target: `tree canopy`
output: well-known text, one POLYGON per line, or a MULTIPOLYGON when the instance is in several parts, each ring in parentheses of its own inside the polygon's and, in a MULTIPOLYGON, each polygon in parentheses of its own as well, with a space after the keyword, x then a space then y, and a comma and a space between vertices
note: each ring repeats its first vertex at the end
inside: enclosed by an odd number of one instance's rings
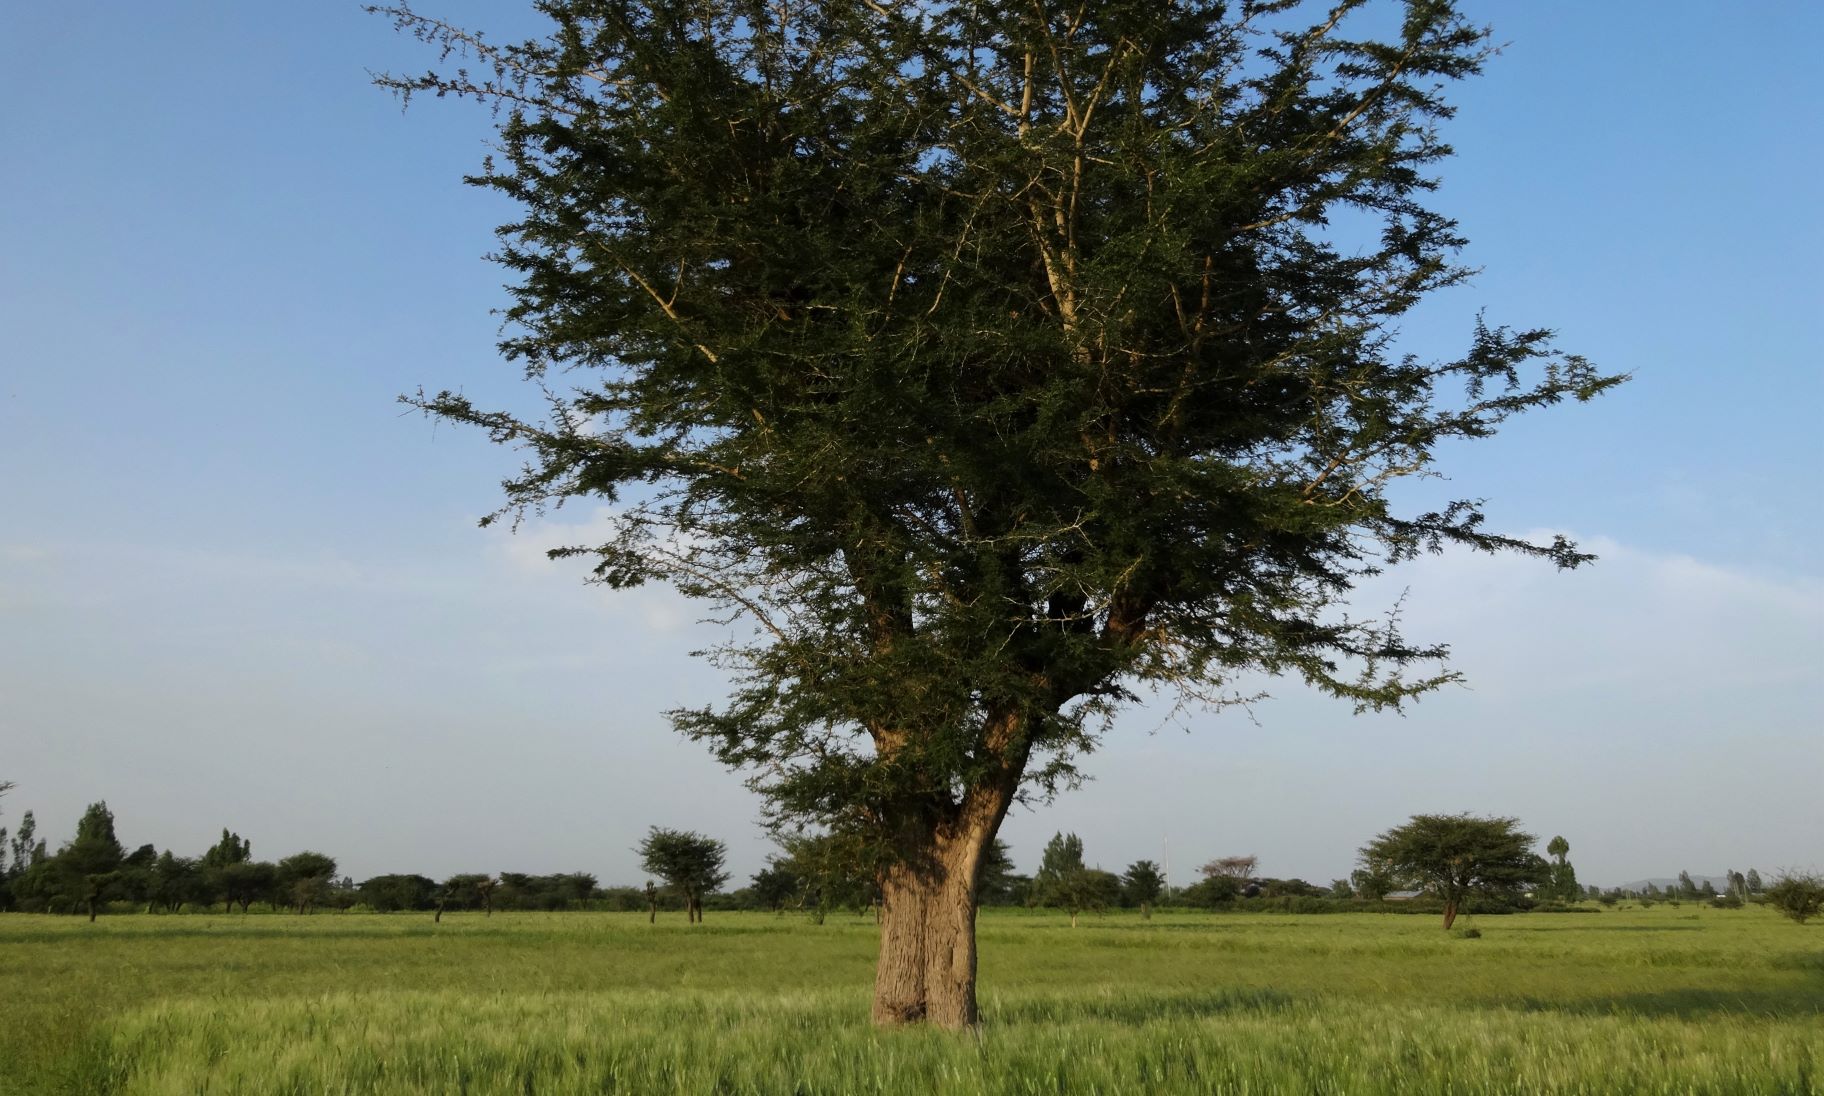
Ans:
POLYGON ((1166 880, 1158 865, 1147 858, 1132 863, 1123 874, 1122 879, 1125 898, 1142 909, 1143 916, 1150 917, 1151 907, 1164 891, 1166 880))
POLYGON ((1291 676, 1364 709, 1388 708, 1454 679, 1441 644, 1406 640, 1388 617, 1338 609, 1362 576, 1445 545, 1534 555, 1567 568, 1591 558, 1561 538, 1535 542, 1486 529, 1478 500, 1406 510, 1390 491, 1396 480, 1429 473, 1442 443, 1490 436, 1511 416, 1616 384, 1538 329, 1467 323, 1462 354, 1434 361, 1399 352, 1396 321, 1431 292, 1463 282, 1458 226, 1430 205, 1448 82, 1479 71, 1489 38, 1444 0, 1409 0, 1390 35, 1371 34, 1355 0, 1309 12, 1293 0, 1059 3, 540 0, 549 36, 508 45, 395 6, 396 22, 466 67, 379 79, 395 91, 477 98, 501 109, 497 152, 471 180, 518 203, 496 257, 515 275, 503 349, 547 395, 549 414, 533 419, 443 391, 411 402, 525 451, 526 469, 506 482, 505 516, 581 498, 613 507, 598 537, 555 553, 593 558, 596 578, 615 588, 662 580, 751 623, 715 654, 738 678, 727 704, 674 711, 677 726, 750 775, 778 818, 866 831, 881 847, 885 907, 876 1019, 974 1023, 974 891, 984 851, 1012 801, 1068 786, 1111 712, 1146 686, 1221 705, 1248 671, 1291 676))
POLYGON ((722 842, 698 833, 667 829, 654 826, 637 848, 644 869, 660 877, 686 901, 688 920, 699 923, 702 918, 702 896, 727 882, 728 874, 723 868, 726 850, 722 842))
POLYGON ((1415 815, 1406 823, 1383 832, 1359 851, 1368 879, 1382 878, 1403 885, 1421 887, 1444 902, 1443 925, 1450 928, 1464 900, 1475 894, 1512 900, 1549 879, 1547 864, 1532 851, 1535 837, 1518 829, 1518 819, 1459 814, 1455 815, 1415 815))
POLYGON ((1764 893, 1766 902, 1787 917, 1800 924, 1824 911, 1824 876, 1810 873, 1788 871, 1782 874, 1764 893))

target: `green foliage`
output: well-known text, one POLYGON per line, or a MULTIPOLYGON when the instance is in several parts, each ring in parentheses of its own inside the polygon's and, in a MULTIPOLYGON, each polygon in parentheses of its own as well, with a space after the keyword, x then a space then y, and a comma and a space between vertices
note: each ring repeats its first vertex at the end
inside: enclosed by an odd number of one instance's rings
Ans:
POLYGON ((204 852, 201 859, 202 866, 207 869, 216 869, 232 864, 249 862, 251 858, 251 843, 224 827, 220 838, 216 844, 204 852))
POLYGON ((276 903, 277 867, 269 862, 244 860, 223 865, 214 870, 213 879, 225 904, 238 905, 244 914, 253 902, 263 899, 271 899, 276 903))
POLYGON ((313 851, 304 851, 280 860, 276 866, 273 884, 272 898, 275 902, 288 905, 301 915, 327 900, 331 881, 335 875, 337 864, 332 857, 313 851))
POLYGON ((754 902, 761 908, 777 911, 799 894, 800 881, 787 863, 775 857, 759 872, 753 876, 749 887, 754 902))
POLYGON ((91 804, 79 820, 75 838, 58 852, 57 856, 61 870, 76 876, 102 875, 119 869, 125 858, 125 852, 115 833, 114 816, 103 801, 91 804))
POLYGON ((1032 878, 1018 873, 1012 861, 1010 851, 1004 841, 994 838, 984 852, 983 861, 977 888, 977 900, 981 905, 1002 906, 1025 904, 1034 884, 1032 878))
POLYGON ((580 908, 597 892, 598 882, 592 874, 582 872, 539 875, 503 871, 492 894, 493 906, 501 909, 553 911, 580 908))
POLYGON ((1240 881, 1228 875, 1211 874, 1199 882, 1177 892, 1177 900, 1187 905, 1207 908, 1220 906, 1234 901, 1240 897, 1242 886, 1240 881))
POLYGON ((187 903, 207 902, 210 894, 205 874, 200 861, 195 858, 177 856, 168 850, 159 856, 151 870, 147 898, 151 904, 169 913, 176 913, 187 903))
POLYGON ((1363 867, 1404 884, 1421 887, 1445 902, 1444 925, 1448 929, 1461 903, 1474 893, 1496 900, 1514 901, 1547 880, 1547 864, 1530 851, 1535 837, 1519 830, 1517 819, 1460 815, 1415 815, 1407 823, 1384 832, 1359 851, 1363 867))
POLYGON ((819 833, 802 832, 782 838, 783 863, 799 882, 799 903, 820 921, 831 911, 847 908, 859 911, 874 901, 878 894, 876 883, 876 865, 870 845, 859 834, 849 831, 819 833))
POLYGON ((38 890, 50 892, 45 896, 65 909, 85 908, 92 918, 108 900, 125 894, 127 881, 122 872, 126 858, 124 849, 115 832, 114 817, 104 801, 91 804, 79 820, 74 839, 59 850, 48 865, 48 878, 37 883, 38 890))
POLYGON ((1547 877, 1538 894, 1543 899, 1567 903, 1577 902, 1584 897, 1583 890, 1576 877, 1575 869, 1567 859, 1570 846, 1562 836, 1554 836, 1547 846, 1547 852, 1552 857, 1547 877))
POLYGON ((42 858, 44 845, 36 842, 36 824, 33 812, 28 810, 23 813, 17 830, 10 840, 9 844, 11 853, 8 873, 15 876, 42 858))
POLYGON ((1043 853, 1039 871, 1035 874, 1031 891, 1032 901, 1038 905, 1063 909, 1071 913, 1073 925, 1078 914, 1085 910, 1102 910, 1121 903, 1122 887, 1120 878, 1112 873, 1086 867, 1083 858, 1083 843, 1077 835, 1059 832, 1049 841, 1043 853))
POLYGON ((429 910, 435 906, 436 884, 430 878, 417 874, 386 874, 368 878, 358 886, 360 901, 376 912, 392 912, 404 910, 429 910))
POLYGON ((1294 878, 1288 879, 1269 878, 1256 881, 1262 897, 1287 897, 1320 898, 1328 896, 1328 892, 1324 889, 1300 879, 1294 878))
POLYGON ((1044 904, 1049 904, 1049 894, 1058 887, 1067 876, 1085 869, 1082 840, 1075 833, 1067 834, 1058 831, 1042 851, 1041 865, 1034 877, 1034 893, 1037 900, 1044 904))
POLYGON ((1150 860, 1139 860, 1130 865, 1122 876, 1123 904, 1146 908, 1155 903, 1163 892, 1166 880, 1158 865, 1150 860))
POLYGON ((1385 868, 1371 865, 1356 869, 1351 875, 1351 882, 1354 892, 1358 897, 1368 900, 1380 900, 1397 888, 1398 882, 1385 868))
POLYGON ((516 203, 497 256, 515 277, 503 351, 551 394, 544 421, 488 409, 447 390, 410 402, 526 452, 526 470, 506 483, 508 514, 584 497, 614 504, 613 528, 575 549, 611 587, 661 581, 751 619, 757 636, 716 652, 740 676, 727 705, 674 711, 675 725, 751 776, 781 818, 873 827, 883 840, 1001 815, 1012 798, 1064 787, 1113 708, 1146 684, 1221 704, 1249 671, 1286 674, 1365 709, 1388 708, 1452 680, 1439 644, 1410 642, 1379 618, 1346 619, 1334 609, 1364 575, 1445 545, 1528 554, 1569 568, 1590 558, 1560 538, 1539 544, 1489 531, 1473 499, 1413 513, 1396 504, 1395 481, 1431 471, 1441 446, 1491 435, 1511 416, 1616 384, 1536 330, 1475 325, 1460 356, 1429 362, 1393 350, 1396 322, 1429 294, 1464 281, 1456 224, 1430 206, 1448 83, 1479 71, 1489 38, 1445 2, 1415 0, 1385 42, 1337 31, 1339 18, 1282 4, 1108 0, 1089 19, 1064 5, 746 3, 727 0, 651 5, 544 0, 549 36, 507 46, 398 7, 398 25, 468 62, 458 70, 379 80, 399 92, 471 97, 502 107, 496 154, 471 181, 516 203))
POLYGON ((1787 917, 1800 924, 1824 911, 1824 877, 1803 872, 1786 872, 1764 891, 1766 903, 1787 917))
POLYGON ((723 866, 726 851, 723 843, 695 832, 678 831, 654 826, 635 851, 640 854, 643 869, 663 879, 669 888, 684 898, 693 919, 700 919, 702 897, 720 887, 729 877, 723 866))

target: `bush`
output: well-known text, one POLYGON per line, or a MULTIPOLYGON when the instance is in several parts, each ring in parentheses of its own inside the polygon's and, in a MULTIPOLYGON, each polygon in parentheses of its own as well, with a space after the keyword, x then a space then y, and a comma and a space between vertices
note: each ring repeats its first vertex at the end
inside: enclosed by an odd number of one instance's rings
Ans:
POLYGON ((1789 872, 1784 874, 1763 893, 1766 903, 1800 924, 1824 910, 1824 877, 1806 873, 1789 872))
POLYGON ((1235 901, 1240 895, 1241 884, 1231 876, 1214 875, 1178 892, 1178 899, 1186 904, 1199 907, 1211 908, 1235 901))

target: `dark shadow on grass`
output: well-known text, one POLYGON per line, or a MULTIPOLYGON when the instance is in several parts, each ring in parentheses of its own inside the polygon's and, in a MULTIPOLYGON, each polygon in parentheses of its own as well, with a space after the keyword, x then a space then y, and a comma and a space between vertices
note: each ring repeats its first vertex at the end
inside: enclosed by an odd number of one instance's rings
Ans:
POLYGON ((1275 1014, 1289 1011, 1312 998, 1269 989, 1212 989, 1170 993, 1118 992, 1105 996, 1091 992, 1076 996, 1042 996, 1000 1004, 985 1011, 984 1021, 991 1024, 1041 1024, 1088 1022, 1138 1026, 1157 1022, 1236 1014, 1275 1014))
POLYGON ((1770 965, 1776 969, 1804 971, 1824 975, 1824 951, 1817 952, 1801 952, 1775 957, 1770 960, 1770 965))
POLYGON ((1533 998, 1484 1000, 1483 1006, 1590 1016, 1634 1016, 1652 1018, 1702 1019, 1728 1015, 1785 1019, 1812 1017, 1824 1018, 1824 996, 1805 986, 1784 990, 1687 988, 1659 991, 1607 995, 1573 1000, 1552 1000, 1533 998))
POLYGON ((1704 932, 1703 926, 1683 925, 1674 926, 1604 925, 1591 925, 1579 922, 1572 924, 1547 926, 1536 924, 1519 925, 1503 925, 1502 928, 1518 932, 1550 932, 1557 931, 1592 932, 1654 933, 1677 932, 1704 932))

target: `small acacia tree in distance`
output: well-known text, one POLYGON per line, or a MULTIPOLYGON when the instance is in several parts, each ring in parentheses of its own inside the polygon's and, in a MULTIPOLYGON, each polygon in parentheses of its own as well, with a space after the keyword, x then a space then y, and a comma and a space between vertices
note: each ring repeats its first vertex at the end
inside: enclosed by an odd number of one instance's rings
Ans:
POLYGON ((490 900, 493 881, 489 875, 480 873, 459 873, 446 879, 437 890, 434 922, 440 923, 442 915, 452 903, 459 908, 465 908, 472 902, 484 902, 490 900))
POLYGON ((1199 867, 1199 872, 1207 878, 1219 876, 1243 882, 1251 878, 1258 869, 1258 855, 1249 854, 1223 857, 1212 860, 1199 867))
POLYGON ((305 914, 327 898, 330 883, 336 874, 337 864, 334 858, 319 852, 306 850, 281 859, 276 866, 275 895, 279 900, 287 903, 300 915, 305 914))
POLYGON ((702 897, 723 885, 729 877, 723 866, 726 851, 723 843, 696 832, 672 830, 654 826, 635 851, 641 855, 643 869, 663 879, 685 902, 688 922, 700 923, 702 919, 702 897))
POLYGON ((1547 864, 1532 851, 1535 837, 1518 829, 1518 819, 1467 815, 1415 815, 1407 823, 1384 832, 1360 850, 1360 859, 1369 873, 1423 889, 1444 901, 1443 928, 1450 929, 1464 900, 1474 894, 1513 899, 1548 880, 1547 864))
POLYGON ((1492 435, 1513 414, 1602 392, 1617 379, 1551 347, 1549 331, 1466 324, 1463 351, 1434 361, 1400 352, 1397 321, 1431 293, 1465 281, 1457 224, 1432 206, 1449 82, 1479 72, 1490 38, 1445 0, 1407 0, 1397 21, 1362 13, 1367 0, 1116 0, 985 4, 952 0, 614 2, 539 0, 549 36, 507 45, 398 5, 387 13, 454 63, 445 71, 378 79, 397 92, 476 98, 502 109, 495 156, 472 181, 517 203, 498 256, 516 274, 503 349, 551 397, 544 418, 487 408, 448 390, 410 402, 527 451, 526 471, 506 483, 508 514, 582 498, 612 505, 613 521, 574 548, 615 588, 661 580, 753 623, 715 653, 737 676, 727 704, 673 712, 675 725, 751 776, 780 818, 867 834, 884 900, 873 1012, 878 1023, 975 1024, 975 911, 983 856, 1014 801, 1067 788, 1116 707, 1155 685, 1219 706, 1256 670, 1298 679, 1364 709, 1387 709, 1452 680, 1441 645, 1404 639, 1390 618, 1337 611, 1361 577, 1444 545, 1528 554, 1569 568, 1590 558, 1560 537, 1537 543, 1491 531, 1473 498, 1424 510, 1401 506, 1395 481, 1432 472, 1439 447, 1492 435))

